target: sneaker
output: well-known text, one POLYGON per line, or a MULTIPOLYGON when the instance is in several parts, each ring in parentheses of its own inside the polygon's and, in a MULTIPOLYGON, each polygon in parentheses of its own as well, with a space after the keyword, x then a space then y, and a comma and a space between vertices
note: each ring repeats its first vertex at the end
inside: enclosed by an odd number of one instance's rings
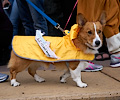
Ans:
POLYGON ((0 83, 6 81, 9 77, 9 75, 4 74, 0 73, 0 83))
POLYGON ((119 67, 120 65, 120 54, 115 54, 111 55, 111 61, 110 66, 113 67, 119 67))
POLYGON ((99 71, 103 69, 103 66, 101 65, 95 64, 91 62, 89 62, 89 66, 85 69, 81 71, 92 72, 99 71))

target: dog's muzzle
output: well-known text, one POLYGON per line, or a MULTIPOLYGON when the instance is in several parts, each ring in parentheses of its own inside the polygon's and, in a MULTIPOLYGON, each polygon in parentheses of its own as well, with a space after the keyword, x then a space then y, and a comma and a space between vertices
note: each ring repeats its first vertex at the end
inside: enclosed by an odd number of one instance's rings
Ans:
POLYGON ((96 48, 97 47, 100 45, 100 41, 99 40, 95 41, 96 48))
POLYGON ((94 50, 98 50, 102 45, 101 41, 97 40, 96 40, 94 44, 92 45, 88 43, 85 43, 85 45, 94 50))

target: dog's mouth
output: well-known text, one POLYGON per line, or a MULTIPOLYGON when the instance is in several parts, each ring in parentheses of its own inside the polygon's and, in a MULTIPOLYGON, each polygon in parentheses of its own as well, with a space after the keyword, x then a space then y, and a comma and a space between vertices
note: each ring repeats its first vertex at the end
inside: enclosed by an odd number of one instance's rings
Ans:
POLYGON ((99 49, 99 46, 92 46, 91 44, 87 43, 84 44, 90 49, 95 50, 99 49))

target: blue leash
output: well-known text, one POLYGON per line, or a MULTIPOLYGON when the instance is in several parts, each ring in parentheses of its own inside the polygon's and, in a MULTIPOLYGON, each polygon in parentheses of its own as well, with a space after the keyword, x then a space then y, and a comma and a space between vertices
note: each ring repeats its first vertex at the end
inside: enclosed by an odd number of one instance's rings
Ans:
POLYGON ((35 9, 44 17, 52 24, 53 24, 55 28, 61 30, 62 31, 64 35, 67 35, 63 32, 65 31, 60 27, 60 25, 53 20, 48 16, 41 10, 34 4, 29 0, 25 0, 35 9))

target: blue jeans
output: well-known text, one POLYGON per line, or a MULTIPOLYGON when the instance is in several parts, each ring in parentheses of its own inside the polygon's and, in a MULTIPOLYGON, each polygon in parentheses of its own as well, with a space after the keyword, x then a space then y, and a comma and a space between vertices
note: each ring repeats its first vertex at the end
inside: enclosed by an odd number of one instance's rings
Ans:
POLYGON ((17 35, 18 34, 18 30, 20 18, 18 10, 18 6, 17 5, 16 0, 14 0, 13 3, 10 16, 9 18, 13 26, 13 36, 17 35))
MULTIPOLYGON (((42 30, 40 31, 45 32, 45 35, 48 35, 48 29, 46 19, 40 14, 30 5, 24 0, 17 0, 18 7, 21 20, 22 20, 23 25, 25 29, 25 35, 35 35, 35 30, 42 30)), ((44 4, 44 0, 29 0, 32 2, 39 8, 43 11, 44 11, 43 4, 44 4)))
POLYGON ((9 8, 10 9, 6 9, 4 10, 5 14, 9 17, 8 18, 10 17, 12 7, 14 0, 9 0, 10 4, 11 4, 9 8))
POLYGON ((11 7, 9 9, 5 10, 4 10, 6 14, 10 20, 13 26, 13 36, 18 34, 18 28, 20 19, 19 15, 18 8, 16 1, 17 0, 9 0, 11 4, 11 7))

